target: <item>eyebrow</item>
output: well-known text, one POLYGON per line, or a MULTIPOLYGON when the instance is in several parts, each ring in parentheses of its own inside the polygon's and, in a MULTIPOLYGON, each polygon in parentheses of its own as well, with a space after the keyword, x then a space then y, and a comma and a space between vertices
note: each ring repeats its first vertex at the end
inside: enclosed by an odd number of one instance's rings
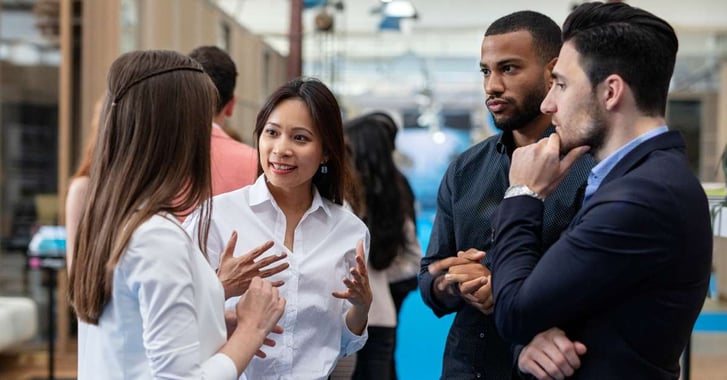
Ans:
MULTIPOLYGON (((510 64, 520 64, 524 62, 524 59, 520 58, 516 58, 514 57, 512 58, 507 58, 496 62, 494 66, 497 67, 510 64)), ((482 62, 479 63, 480 68, 488 67, 488 65, 482 62)))
POLYGON ((564 78, 563 76, 558 73, 554 71, 552 71, 550 77, 555 80, 563 80, 564 78))
MULTIPOLYGON (((296 126, 292 127, 293 132, 294 131, 304 131, 313 134, 313 131, 310 129, 306 127, 302 126, 296 126)), ((269 124, 279 128, 281 128, 283 127, 279 124, 275 122, 272 121, 268 121, 264 124, 267 125, 269 124)))

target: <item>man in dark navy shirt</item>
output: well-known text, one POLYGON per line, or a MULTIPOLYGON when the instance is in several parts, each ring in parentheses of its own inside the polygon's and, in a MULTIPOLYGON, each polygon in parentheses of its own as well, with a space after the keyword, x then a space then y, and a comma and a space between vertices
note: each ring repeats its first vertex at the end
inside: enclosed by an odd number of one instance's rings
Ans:
MULTIPOLYGON (((502 134, 489 138, 461 154, 449 167, 439 189, 438 206, 427 254, 421 263, 420 284, 423 299, 437 316, 457 312, 448 336, 443 361, 442 379, 510 379, 513 372, 513 354, 510 344, 502 340, 497 333, 492 316, 493 306, 487 252, 491 244, 491 216, 509 187, 508 176, 511 154, 515 148, 533 143, 554 132, 550 116, 540 113, 540 105, 551 85, 551 72, 561 46, 560 28, 548 16, 526 10, 497 19, 488 29, 482 42, 480 67, 484 77, 484 89, 487 96, 487 106, 502 134)), ((593 162, 589 155, 578 161, 560 186, 545 202, 545 214, 542 232, 544 249, 556 241, 581 205, 584 184, 593 162)))

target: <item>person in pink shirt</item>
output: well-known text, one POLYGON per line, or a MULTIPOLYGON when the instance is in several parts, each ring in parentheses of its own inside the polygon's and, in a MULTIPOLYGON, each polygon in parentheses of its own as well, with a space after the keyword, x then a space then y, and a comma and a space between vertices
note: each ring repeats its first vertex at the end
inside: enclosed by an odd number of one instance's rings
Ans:
POLYGON ((213 120, 211 139, 211 162, 212 196, 232 191, 254 183, 258 175, 258 165, 256 149, 234 139, 223 129, 226 119, 232 116, 236 101, 234 93, 237 74, 236 65, 225 51, 215 46, 201 46, 194 49, 189 56, 201 64, 205 72, 210 76, 216 87, 219 95, 216 107, 216 114, 213 120))

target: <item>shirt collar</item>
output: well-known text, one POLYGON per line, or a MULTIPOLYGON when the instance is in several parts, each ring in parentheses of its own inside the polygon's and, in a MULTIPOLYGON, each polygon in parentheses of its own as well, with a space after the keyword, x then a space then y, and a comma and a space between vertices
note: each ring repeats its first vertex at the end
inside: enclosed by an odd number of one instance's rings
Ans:
POLYGON ((668 132, 667 126, 661 126, 645 133, 632 140, 620 148, 604 159, 592 168, 587 180, 587 186, 585 191, 584 202, 590 198, 600 186, 603 180, 624 157, 644 142, 656 136, 668 132))
MULTIPOLYGON (((249 206, 251 207, 265 203, 271 203, 276 209, 280 209, 272 195, 267 187, 265 175, 261 174, 258 178, 252 186, 251 185, 249 196, 249 206)), ((330 205, 324 201, 314 184, 312 191, 313 191, 313 200, 310 207, 303 216, 313 213, 321 208, 327 216, 331 217, 330 205)))
POLYGON ((591 176, 598 178, 599 182, 608 175, 615 165, 625 156, 632 151, 639 145, 645 141, 660 134, 667 132, 668 128, 665 126, 661 126, 645 133, 632 140, 617 150, 593 167, 591 171, 591 176))

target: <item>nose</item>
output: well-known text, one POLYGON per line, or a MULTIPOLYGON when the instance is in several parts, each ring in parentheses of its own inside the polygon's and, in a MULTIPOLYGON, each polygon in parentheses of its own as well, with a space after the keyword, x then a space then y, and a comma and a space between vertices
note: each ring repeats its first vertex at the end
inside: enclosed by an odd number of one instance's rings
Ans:
POLYGON ((543 100, 540 107, 541 112, 545 114, 554 114, 557 110, 557 108, 554 99, 553 90, 556 86, 552 86, 543 100))
POLYGON ((287 156, 291 154, 290 145, 288 139, 284 137, 279 137, 281 138, 276 139, 274 144, 273 147, 272 153, 275 155, 280 156, 287 156))
POLYGON ((484 78, 484 87, 485 93, 489 96, 496 96, 501 95, 504 91, 504 83, 501 76, 494 72, 494 69, 489 75, 484 78))

